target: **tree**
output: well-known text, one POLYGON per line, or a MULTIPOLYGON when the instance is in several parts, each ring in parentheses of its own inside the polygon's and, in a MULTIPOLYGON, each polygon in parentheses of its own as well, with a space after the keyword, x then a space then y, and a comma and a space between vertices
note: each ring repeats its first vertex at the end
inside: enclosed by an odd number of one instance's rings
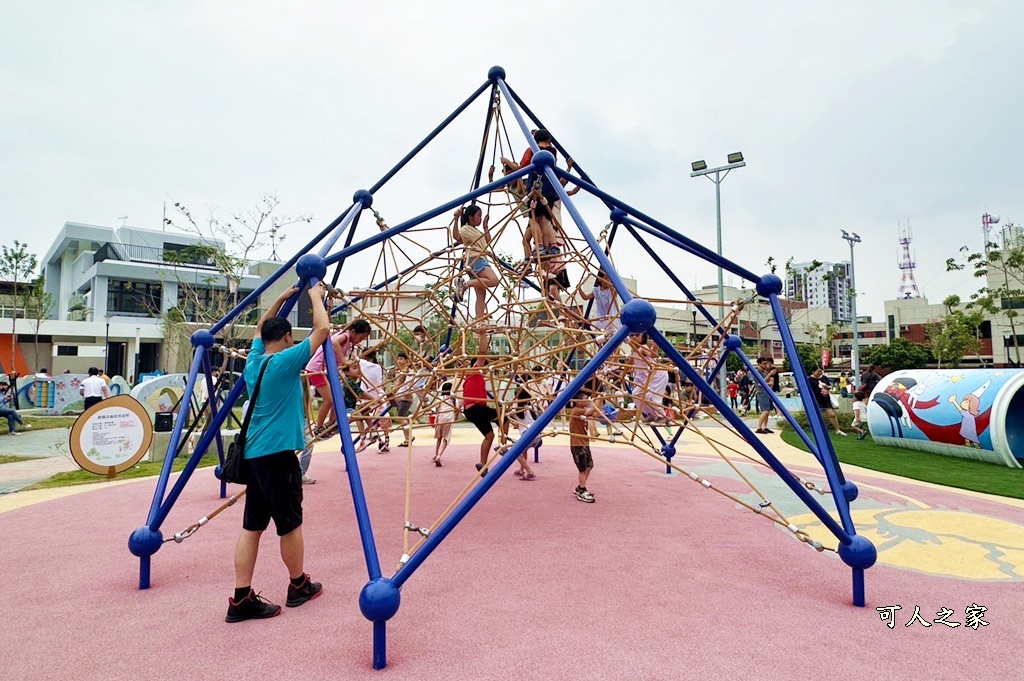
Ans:
POLYGON ((37 255, 28 252, 26 243, 15 240, 12 247, 3 246, 0 255, 0 279, 11 282, 13 286, 14 309, 12 316, 12 343, 10 371, 14 371, 17 344, 16 321, 18 315, 19 289, 19 283, 28 282, 35 273, 38 265, 37 255))
POLYGON ((39 368, 39 337, 43 320, 48 319, 54 304, 54 296, 45 290, 45 277, 41 275, 23 290, 23 307, 26 317, 34 321, 33 330, 33 352, 34 366, 39 368))
MULTIPOLYGON (((185 203, 174 202, 175 217, 165 218, 166 224, 199 237, 199 243, 176 250, 165 250, 163 255, 166 262, 183 266, 167 268, 178 287, 178 304, 167 311, 155 310, 160 317, 165 337, 174 353, 180 354, 179 361, 192 352, 187 340, 192 331, 190 324, 208 326, 221 320, 237 305, 239 298, 237 288, 259 252, 269 247, 274 249, 286 238, 279 231, 284 227, 313 220, 308 214, 294 216, 278 214, 279 200, 271 194, 261 194, 254 207, 244 212, 232 213, 225 220, 217 216, 218 208, 209 207, 206 219, 198 219, 185 203), (205 264, 214 266, 205 274, 191 265, 205 264)), ((223 342, 230 347, 244 344, 249 334, 241 330, 242 326, 254 324, 259 315, 258 303, 254 303, 225 326, 222 332, 223 342)), ((222 368, 226 367, 228 359, 225 355, 222 368)))
POLYGON ((974 277, 986 279, 986 285, 981 287, 978 292, 971 295, 971 301, 965 307, 969 309, 977 309, 993 317, 1003 316, 1008 320, 1011 331, 1012 346, 1014 350, 1014 363, 1021 367, 1021 354, 1016 327, 1016 320, 1020 310, 1024 305, 1024 247, 1018 246, 1000 250, 995 243, 988 243, 988 253, 980 252, 970 253, 968 247, 961 247, 961 259, 951 258, 947 259, 946 264, 947 271, 959 271, 971 266, 974 270, 974 277))
POLYGON ((926 367, 929 360, 928 353, 926 349, 903 338, 895 338, 889 344, 876 346, 868 352, 865 358, 865 364, 884 367, 890 371, 909 369, 920 369, 926 367))
POLYGON ((941 319, 926 324, 926 335, 931 353, 940 369, 944 362, 951 367, 958 367, 965 354, 972 353, 978 355, 980 361, 980 345, 979 328, 985 315, 979 310, 968 313, 958 309, 961 301, 958 295, 950 295, 943 302, 947 314, 941 319))
MULTIPOLYGON (((821 360, 821 350, 820 346, 813 344, 801 343, 796 345, 797 352, 802 366, 809 373, 821 360)), ((795 371, 788 355, 783 362, 783 372, 795 371)))

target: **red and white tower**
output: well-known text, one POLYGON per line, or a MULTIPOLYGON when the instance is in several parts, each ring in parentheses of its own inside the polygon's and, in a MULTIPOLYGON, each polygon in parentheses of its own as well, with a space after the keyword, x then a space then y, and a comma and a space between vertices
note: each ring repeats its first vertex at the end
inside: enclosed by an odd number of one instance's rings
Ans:
POLYGON ((902 259, 899 265, 902 273, 898 296, 904 299, 918 298, 922 297, 921 293, 916 282, 914 274, 915 263, 911 257, 910 246, 912 239, 912 230, 908 221, 906 228, 900 226, 899 231, 899 240, 902 250, 902 259))

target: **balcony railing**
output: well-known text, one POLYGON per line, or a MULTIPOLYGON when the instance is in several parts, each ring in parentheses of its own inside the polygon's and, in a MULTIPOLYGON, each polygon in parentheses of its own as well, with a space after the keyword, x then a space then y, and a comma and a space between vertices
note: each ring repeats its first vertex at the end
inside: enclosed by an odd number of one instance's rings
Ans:
POLYGON ((181 249, 168 249, 130 244, 116 244, 107 242, 95 253, 94 262, 98 263, 107 260, 122 261, 162 265, 174 265, 213 270, 218 269, 213 257, 206 249, 200 246, 181 249))

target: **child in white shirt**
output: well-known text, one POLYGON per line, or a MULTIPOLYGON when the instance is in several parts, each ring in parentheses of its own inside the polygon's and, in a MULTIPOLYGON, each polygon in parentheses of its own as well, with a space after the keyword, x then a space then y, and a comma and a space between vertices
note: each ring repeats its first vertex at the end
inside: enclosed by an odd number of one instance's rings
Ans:
POLYGON ((858 433, 857 440, 863 440, 868 434, 867 430, 862 427, 865 423, 866 410, 865 395, 861 390, 854 394, 854 401, 852 406, 853 410, 853 419, 851 425, 851 429, 858 433))

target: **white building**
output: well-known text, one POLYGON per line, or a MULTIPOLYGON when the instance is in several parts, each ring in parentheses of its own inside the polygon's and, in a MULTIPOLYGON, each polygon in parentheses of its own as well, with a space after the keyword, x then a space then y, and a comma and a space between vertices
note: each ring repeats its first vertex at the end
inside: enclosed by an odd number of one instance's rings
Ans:
MULTIPOLYGON (((214 299, 241 301, 279 267, 281 263, 257 262, 230 282, 213 263, 210 248, 224 248, 222 243, 211 244, 194 235, 173 231, 161 231, 127 227, 114 228, 66 222, 40 261, 46 289, 54 303, 42 320, 19 319, 14 330, 17 340, 16 368, 23 373, 46 367, 52 375, 66 371, 82 373, 90 366, 106 367, 109 375, 136 376, 159 368, 165 372, 184 370, 179 355, 165 342, 162 315, 177 307, 186 322, 197 322, 197 308, 214 299)), ((251 322, 282 289, 294 282, 292 277, 284 277, 261 296, 261 304, 243 320, 251 322)), ((310 326, 309 300, 301 296, 299 305, 289 318, 298 327, 310 326)), ((10 339, 9 328, 1 328, 0 332, 10 339)), ((0 358, 6 366, 10 358, 0 358)))
POLYGON ((836 263, 816 262, 795 263, 787 269, 786 280, 786 297, 793 300, 806 302, 810 308, 825 306, 832 310, 832 322, 850 323, 852 318, 850 263, 846 261, 836 263))

